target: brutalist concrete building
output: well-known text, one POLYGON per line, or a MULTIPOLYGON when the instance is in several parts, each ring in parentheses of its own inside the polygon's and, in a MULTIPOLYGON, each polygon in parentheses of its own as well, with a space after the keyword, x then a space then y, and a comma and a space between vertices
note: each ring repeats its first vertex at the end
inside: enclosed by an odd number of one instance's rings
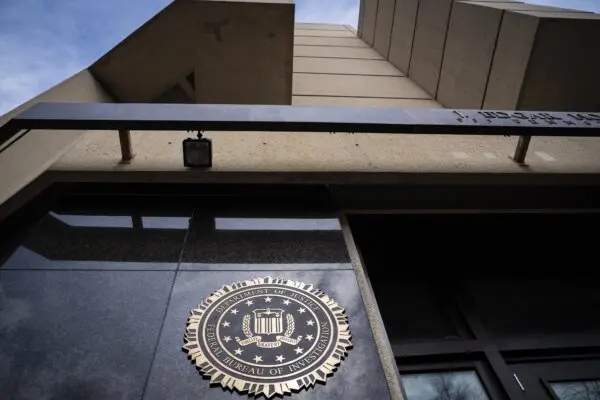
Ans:
POLYGON ((600 200, 600 51, 600 17, 596 14, 508 1, 404 0, 362 0, 357 30, 350 26, 296 22, 294 1, 176 0, 89 67, 0 118, 0 399, 232 399, 243 398, 459 400, 597 399, 600 393, 600 287, 595 277, 600 200))

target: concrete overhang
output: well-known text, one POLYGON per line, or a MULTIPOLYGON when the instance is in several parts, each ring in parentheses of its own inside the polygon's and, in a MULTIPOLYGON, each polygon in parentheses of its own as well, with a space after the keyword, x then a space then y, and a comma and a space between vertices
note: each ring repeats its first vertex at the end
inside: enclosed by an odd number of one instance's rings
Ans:
POLYGON ((90 67, 91 74, 120 102, 171 102, 227 104, 291 104, 293 62, 294 0, 263 0, 259 1, 237 0, 175 0, 169 5, 90 67))

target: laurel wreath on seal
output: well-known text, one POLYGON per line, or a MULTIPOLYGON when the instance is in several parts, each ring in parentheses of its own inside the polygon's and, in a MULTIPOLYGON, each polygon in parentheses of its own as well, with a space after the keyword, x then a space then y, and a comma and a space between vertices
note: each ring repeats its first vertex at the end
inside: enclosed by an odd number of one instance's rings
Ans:
POLYGON ((292 314, 287 314, 287 319, 286 317, 287 323, 287 328, 283 336, 290 337, 293 332, 294 332, 295 326, 295 322, 292 314))
MULTIPOLYGON (((210 378, 211 385, 219 385, 224 388, 257 397, 262 395, 267 399, 288 394, 312 387, 318 382, 323 383, 334 373, 352 346, 348 320, 344 309, 325 293, 311 285, 296 281, 278 278, 266 277, 248 280, 227 285, 212 294, 191 311, 184 336, 184 344, 183 349, 201 374, 210 378), (224 296, 242 288, 246 289, 266 284, 273 284, 307 292, 318 298, 321 304, 330 310, 334 318, 334 323, 337 327, 337 335, 332 338, 335 342, 335 346, 327 359, 313 369, 306 371, 303 377, 286 380, 267 382, 250 377, 242 378, 233 376, 220 366, 214 364, 209 355, 202 350, 200 343, 200 334, 204 329, 204 317, 214 303, 224 296)), ((248 314, 248 318, 244 317, 242 323, 243 333, 250 337, 255 337, 251 330, 251 319, 248 314)), ((285 334, 287 339, 295 330, 295 321, 289 313, 287 319, 288 324, 285 334)))
POLYGON ((251 318, 248 314, 244 316, 242 326, 242 330, 244 334, 248 337, 252 337, 253 335, 253 333, 251 331, 250 324, 251 318))

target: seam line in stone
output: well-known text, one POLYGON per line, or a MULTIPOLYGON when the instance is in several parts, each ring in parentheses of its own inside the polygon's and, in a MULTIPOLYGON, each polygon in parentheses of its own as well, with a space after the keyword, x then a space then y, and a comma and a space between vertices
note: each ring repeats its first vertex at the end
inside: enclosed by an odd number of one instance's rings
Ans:
POLYGON ((494 63, 497 47, 499 41, 499 37, 502 26, 505 13, 505 10, 502 10, 497 32, 496 35, 493 47, 491 60, 490 63, 487 75, 480 106, 479 108, 482 109, 487 95, 488 85, 489 87, 490 78, 494 63))

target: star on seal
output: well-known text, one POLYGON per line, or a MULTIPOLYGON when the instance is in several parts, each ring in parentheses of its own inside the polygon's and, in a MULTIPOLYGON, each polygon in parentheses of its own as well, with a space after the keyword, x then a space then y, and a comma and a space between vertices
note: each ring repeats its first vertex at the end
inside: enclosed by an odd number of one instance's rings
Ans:
POLYGON ((267 277, 227 285, 214 293, 191 311, 185 332, 183 349, 202 375, 210 378, 210 383, 239 393, 270 398, 289 394, 313 387, 317 382, 325 383, 347 355, 347 351, 352 347, 350 330, 344 309, 326 294, 310 285, 290 280, 267 277))

